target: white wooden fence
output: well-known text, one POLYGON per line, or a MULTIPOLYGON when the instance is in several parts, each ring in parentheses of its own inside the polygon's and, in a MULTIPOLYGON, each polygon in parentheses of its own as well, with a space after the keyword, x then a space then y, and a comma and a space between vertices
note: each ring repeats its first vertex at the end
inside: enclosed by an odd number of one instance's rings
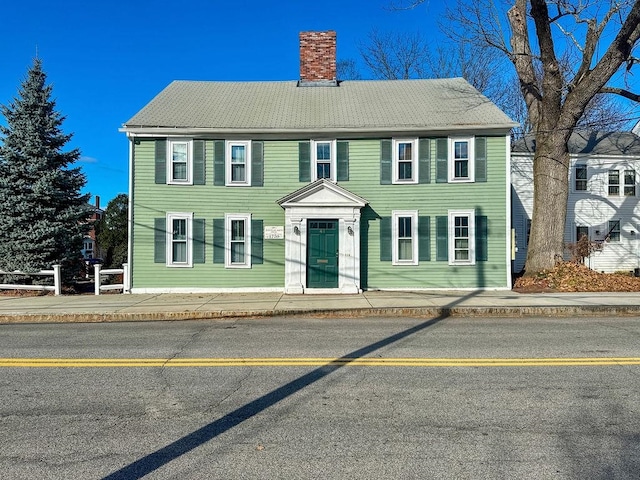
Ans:
POLYGON ((53 291, 55 295, 61 295, 61 265, 53 265, 51 270, 42 270, 38 272, 24 273, 26 272, 16 271, 8 272, 0 270, 0 275, 13 275, 36 276, 52 276, 54 281, 54 285, 35 285, 13 284, 0 284, 0 289, 29 290, 49 291, 53 291))
POLYGON ((123 293, 130 293, 129 288, 129 271, 128 264, 124 263, 122 269, 102 269, 100 264, 94 264, 94 285, 95 295, 100 295, 101 291, 114 290, 122 290, 123 293), (106 276, 109 275, 122 275, 123 283, 111 284, 102 284, 102 276, 106 276))

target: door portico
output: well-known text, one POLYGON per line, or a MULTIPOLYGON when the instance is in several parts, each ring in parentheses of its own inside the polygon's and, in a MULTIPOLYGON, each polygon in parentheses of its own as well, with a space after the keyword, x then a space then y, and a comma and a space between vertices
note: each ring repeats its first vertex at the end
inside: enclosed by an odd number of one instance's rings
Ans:
MULTIPOLYGON (((346 293, 355 294, 361 292, 360 277, 360 225, 361 209, 369 202, 326 179, 320 179, 280 199, 278 203, 285 211, 285 293, 290 294, 315 293, 346 293), (320 283, 308 284, 309 229, 320 228, 318 221, 335 220, 337 228, 337 288, 314 287, 320 283)), ((320 258, 321 263, 326 259, 320 258)))

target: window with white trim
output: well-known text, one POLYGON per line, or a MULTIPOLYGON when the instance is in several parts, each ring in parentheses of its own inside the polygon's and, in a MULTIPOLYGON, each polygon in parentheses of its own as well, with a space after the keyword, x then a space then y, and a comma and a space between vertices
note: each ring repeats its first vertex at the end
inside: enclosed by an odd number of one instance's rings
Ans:
POLYGON ((392 265, 418 265, 418 211, 392 211, 392 265))
POLYGON ((621 238, 621 233, 620 220, 619 219, 615 220, 610 220, 608 223, 608 229, 607 240, 611 242, 620 242, 621 238))
POLYGON ((228 268, 251 268, 251 214, 225 214, 225 266, 228 268))
POLYGON ((624 196, 636 196, 636 175, 635 170, 631 169, 625 169, 624 172, 624 196))
POLYGON ((448 234, 449 244, 449 264, 454 265, 472 265, 476 263, 475 252, 475 210, 451 210, 448 212, 449 218, 449 230, 448 234))
POLYGON ((613 196, 618 196, 620 193, 620 176, 618 170, 608 170, 608 195, 613 196))
POLYGON ((336 140, 317 140, 315 141, 311 141, 312 155, 312 180, 317 180, 323 178, 331 180, 335 180, 336 174, 336 140))
POLYGON ((393 183, 403 184, 404 183, 418 183, 418 139, 393 139, 393 158, 392 167, 393 183))
POLYGON ((582 191, 587 191, 587 165, 581 164, 575 166, 575 192, 582 191))
POLYGON ((251 141, 228 141, 226 145, 226 186, 250 186, 251 172, 251 141))
POLYGON ((449 182, 475 182, 474 137, 449 137, 449 159, 448 164, 449 182))
POLYGON ((167 266, 178 267, 192 267, 192 231, 193 213, 167 213, 167 266))
POLYGON ((170 139, 167 141, 168 149, 167 176, 169 184, 192 184, 192 169, 193 147, 193 141, 188 139, 170 139))

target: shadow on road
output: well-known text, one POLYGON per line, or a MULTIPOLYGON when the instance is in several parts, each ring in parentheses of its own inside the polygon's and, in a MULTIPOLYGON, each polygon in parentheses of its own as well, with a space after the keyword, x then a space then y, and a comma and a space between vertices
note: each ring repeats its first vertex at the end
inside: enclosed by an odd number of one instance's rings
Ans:
POLYGON ((338 359, 333 363, 319 367, 308 373, 270 392, 162 448, 106 476, 103 480, 132 480, 139 479, 233 428, 250 418, 262 412, 286 398, 300 391, 306 387, 326 377, 346 365, 350 362, 363 357, 421 331, 435 325, 450 316, 449 311, 458 304, 476 295, 479 292, 473 292, 443 307, 441 315, 352 352, 338 359))

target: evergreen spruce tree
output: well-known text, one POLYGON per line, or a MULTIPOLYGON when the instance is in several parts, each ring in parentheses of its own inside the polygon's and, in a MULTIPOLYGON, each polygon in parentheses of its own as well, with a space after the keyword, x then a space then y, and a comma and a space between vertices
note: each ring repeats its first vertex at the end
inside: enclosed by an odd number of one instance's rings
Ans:
POLYGON ((87 220, 90 214, 89 195, 80 192, 87 181, 80 169, 70 166, 79 159, 80 150, 62 151, 73 135, 63 133, 61 127, 65 118, 56 111, 55 102, 51 97, 52 87, 46 84, 46 75, 43 71, 41 60, 36 58, 12 103, 0 108, 8 126, 0 126, 0 230, 0 269, 7 271, 19 270, 30 272, 48 268, 55 264, 63 264, 63 276, 68 277, 71 267, 78 264, 83 238, 89 227, 87 220))

